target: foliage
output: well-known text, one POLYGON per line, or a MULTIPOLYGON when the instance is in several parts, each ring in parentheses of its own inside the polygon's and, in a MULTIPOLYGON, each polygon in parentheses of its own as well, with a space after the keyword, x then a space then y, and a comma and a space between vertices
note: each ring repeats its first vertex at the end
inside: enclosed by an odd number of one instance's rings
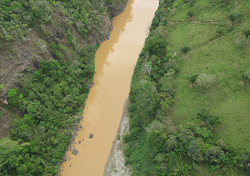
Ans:
POLYGON ((185 145, 187 144, 195 138, 193 132, 189 129, 185 129, 181 130, 179 134, 177 135, 179 142, 180 140, 181 145, 185 145))
POLYGON ((241 78, 245 84, 247 82, 249 78, 248 74, 243 73, 242 75, 241 73, 241 78))
POLYGON ((249 28, 245 28, 243 31, 243 35, 244 34, 246 38, 246 42, 248 42, 248 38, 250 35, 250 29, 249 28))
MULTIPOLYGON (((231 173, 235 175, 243 166, 240 165, 239 160, 241 153, 237 150, 230 148, 230 140, 231 132, 221 137, 220 133, 225 133, 225 127, 229 129, 228 122, 224 123, 226 118, 232 121, 248 115, 249 111, 245 111, 244 115, 237 115, 233 111, 240 109, 243 105, 235 107, 233 102, 229 101, 231 105, 229 110, 228 106, 220 107, 231 95, 236 94, 245 97, 245 105, 248 101, 248 95, 244 89, 238 83, 239 73, 238 69, 245 71, 249 66, 248 62, 241 57, 237 57, 238 53, 242 53, 246 59, 248 51, 242 46, 240 51, 235 46, 236 42, 231 45, 230 41, 236 36, 242 38, 240 33, 242 26, 235 26, 235 30, 230 30, 230 24, 223 23, 230 12, 229 6, 225 7, 224 2, 220 1, 207 1, 203 0, 194 2, 192 9, 189 0, 178 0, 170 1, 166 0, 160 2, 160 6, 156 14, 155 23, 152 27, 148 38, 138 60, 133 77, 131 85, 129 111, 130 120, 132 124, 125 149, 125 154, 127 154, 126 164, 131 165, 132 175, 186 175, 208 175, 220 173, 224 175, 231 173), (135 101, 137 96, 140 92, 137 88, 139 83, 146 81, 156 88, 155 92, 154 107, 150 113, 150 121, 145 121, 143 116, 138 112, 138 102, 135 101), (190 61, 182 60, 176 52, 181 46, 185 46, 189 49, 180 50, 184 56, 192 49, 190 53, 190 61), (188 11, 193 11, 197 22, 191 23, 186 22, 187 15, 188 11), (187 89, 187 78, 191 83, 199 85, 193 89, 187 89), (240 65, 242 66, 235 66, 234 72, 226 66, 233 60, 235 65, 240 65), (142 130, 135 137, 131 132, 138 127, 142 130), (160 37, 166 42, 165 46, 158 44, 163 42, 156 42, 160 37), (204 90, 198 87, 207 88, 214 82, 216 82, 212 88, 204 90), (217 33, 222 34, 219 41, 215 30, 218 29, 217 33), (230 52, 234 53, 235 60, 230 56, 230 52), (221 46, 227 46, 230 42, 230 48, 226 48, 221 46), (154 42, 158 45, 154 51, 154 42), (193 169, 189 164, 193 161, 193 169), (228 142, 223 142, 226 137, 228 142), (219 43, 222 39, 225 43, 219 43), (224 136, 223 140, 217 140, 224 136), (204 75, 202 72, 210 73, 204 75), (228 90, 231 94, 227 96, 228 90), (216 171, 210 174, 209 171, 216 171), (219 22, 219 26, 214 25, 219 22)), ((245 26, 250 21, 245 17, 245 26)), ((235 11, 239 11, 239 7, 236 4, 235 11)), ((232 2, 225 3, 231 7, 232 2)), ((237 4, 242 8, 242 3, 237 4)), ((244 14, 247 12, 247 8, 245 8, 244 14)), ((140 96, 141 102, 144 96, 140 96)), ((238 98, 234 96, 234 100, 238 98)))
POLYGON ((194 16, 194 12, 192 11, 188 11, 187 16, 191 18, 194 16))
POLYGON ((220 149, 222 148, 219 147, 214 146, 210 147, 210 148, 206 150, 205 155, 205 160, 211 163, 218 163, 222 161, 224 159, 225 155, 224 151, 220 149))
POLYGON ((135 99, 135 102, 137 106, 137 109, 138 113, 143 120, 147 122, 149 122, 151 118, 154 114, 154 109, 156 104, 156 100, 155 98, 156 94, 156 90, 155 88, 150 82, 146 81, 143 81, 138 83, 136 89, 137 95, 135 99))
POLYGON ((181 163, 182 164, 177 164, 174 168, 172 173, 169 175, 174 176, 189 176, 193 173, 192 169, 192 165, 191 167, 190 165, 181 163))
POLYGON ((192 158, 194 161, 199 162, 200 162, 204 160, 203 155, 204 142, 203 142, 201 138, 197 138, 197 139, 192 141, 189 146, 188 149, 188 153, 187 151, 188 156, 192 158))
POLYGON ((196 81, 197 85, 201 87, 206 88, 212 83, 215 81, 215 76, 209 74, 203 73, 201 74, 200 74, 196 81))
POLYGON ((185 58, 187 58, 186 54, 190 51, 190 47, 186 46, 184 46, 180 48, 180 50, 184 55, 185 58))
POLYGON ((207 127, 211 128, 211 130, 215 127, 220 123, 219 117, 210 115, 210 113, 208 111, 204 110, 202 112, 198 113, 196 118, 200 120, 201 121, 201 125, 207 127))
POLYGON ((150 55, 150 56, 154 55, 158 56, 165 52, 166 42, 166 41, 162 39, 164 38, 159 37, 153 37, 149 40, 148 41, 146 45, 148 51, 150 55))
MULTIPOLYGON (((69 1, 61 0, 54 1, 42 0, 24 0, 20 1, 16 0, 4 0, 0 2, 1 19, 0 22, 0 38, 1 42, 7 42, 0 47, 5 47, 10 44, 13 40, 17 38, 21 38, 27 35, 27 29, 41 24, 53 24, 57 19, 58 15, 62 16, 65 21, 66 25, 70 27, 74 25, 77 29, 85 38, 87 34, 90 34, 94 29, 97 33, 99 29, 97 26, 101 26, 100 15, 107 13, 107 8, 104 8, 108 5, 112 6, 116 2, 112 0, 108 1, 90 0, 85 1, 79 0, 67 0, 69 1)), ((74 38, 70 34, 69 28, 67 31, 67 35, 70 45, 74 48, 75 43, 74 38)))
POLYGON ((238 20, 239 16, 239 15, 235 13, 231 13, 228 17, 230 19, 232 27, 233 25, 234 27, 235 22, 238 20))
POLYGON ((87 50, 89 54, 80 54, 77 60, 71 63, 63 64, 62 62, 55 60, 41 60, 39 64, 38 70, 28 75, 20 81, 20 89, 10 89, 8 93, 8 100, 10 105, 20 109, 25 113, 24 118, 16 120, 12 125, 11 130, 10 139, 5 139, 4 144, 2 163, 1 167, 5 169, 4 175, 17 175, 21 173, 23 175, 54 175, 58 170, 57 164, 61 162, 62 157, 71 138, 71 131, 69 128, 78 120, 74 118, 74 114, 79 111, 79 107, 83 104, 88 92, 88 85, 92 80, 94 72, 93 54, 94 50, 90 46, 87 50), (11 155, 14 158, 21 158, 18 160, 9 160, 7 155, 11 155), (14 146, 16 149, 7 150, 7 148, 14 146))
POLYGON ((192 75, 187 76, 187 78, 190 82, 191 83, 191 87, 193 87, 193 85, 196 81, 198 77, 198 75, 196 75, 192 74, 192 75))
POLYGON ((246 154, 248 155, 243 156, 242 163, 244 166, 248 174, 250 174, 250 154, 246 154))

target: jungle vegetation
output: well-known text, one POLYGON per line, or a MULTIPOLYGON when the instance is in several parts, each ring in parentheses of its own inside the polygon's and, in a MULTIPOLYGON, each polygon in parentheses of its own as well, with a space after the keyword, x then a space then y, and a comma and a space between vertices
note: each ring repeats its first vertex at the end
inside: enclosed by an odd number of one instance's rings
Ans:
POLYGON ((250 135, 249 131, 250 119, 250 111, 249 107, 250 99, 249 75, 250 65, 250 46, 248 42, 248 30, 250 26, 249 0, 238 1, 210 0, 162 0, 153 20, 150 32, 136 66, 131 85, 129 100, 130 133, 124 136, 126 163, 131 169, 132 175, 145 176, 159 175, 163 176, 214 175, 250 175, 250 135))
MULTIPOLYGON (((13 45, 25 39, 30 33, 30 28, 39 32, 41 39, 35 45, 43 51, 48 42, 48 48, 51 52, 53 57, 48 60, 33 58, 36 69, 27 69, 26 75, 18 81, 17 85, 8 91, 8 105, 2 105, 6 112, 15 110, 21 118, 16 117, 11 124, 9 135, 5 138, 0 140, 0 175, 7 176, 23 175, 27 176, 38 175, 55 175, 58 171, 60 163, 72 137, 72 132, 76 122, 80 122, 85 100, 88 97, 89 85, 92 81, 94 70, 94 54, 99 45, 95 46, 88 44, 80 46, 76 46, 76 32, 84 39, 88 39, 89 35, 94 31, 99 32, 103 22, 101 19, 104 14, 108 13, 107 9, 117 2, 126 2, 123 0, 88 0, 86 1, 78 0, 3 0, 0 3, 0 51, 4 50, 11 55, 16 54, 13 45), (44 30, 46 25, 53 25, 58 22, 58 16, 55 16, 57 12, 66 18, 62 21, 67 29, 63 35, 66 36, 66 43, 73 51, 70 59, 66 53, 67 47, 51 34, 52 31, 44 30)), ((0 110, 0 120, 5 112, 0 110)), ((5 85, 1 85, 1 89, 5 85)))

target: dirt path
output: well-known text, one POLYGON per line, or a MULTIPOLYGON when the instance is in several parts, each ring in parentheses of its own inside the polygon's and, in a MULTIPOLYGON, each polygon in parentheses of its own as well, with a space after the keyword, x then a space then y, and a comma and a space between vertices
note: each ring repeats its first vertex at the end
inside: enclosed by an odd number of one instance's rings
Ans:
POLYGON ((238 4, 238 1, 236 0, 234 0, 234 4, 230 11, 229 15, 231 15, 234 9, 238 4))
POLYGON ((129 168, 128 168, 124 165, 125 161, 125 157, 123 154, 122 146, 123 144, 123 136, 127 133, 129 132, 129 118, 127 115, 128 103, 128 99, 127 99, 124 105, 123 110, 122 117, 117 134, 113 143, 113 146, 110 152, 110 154, 107 162, 105 167, 104 176, 130 176, 131 174, 129 168))

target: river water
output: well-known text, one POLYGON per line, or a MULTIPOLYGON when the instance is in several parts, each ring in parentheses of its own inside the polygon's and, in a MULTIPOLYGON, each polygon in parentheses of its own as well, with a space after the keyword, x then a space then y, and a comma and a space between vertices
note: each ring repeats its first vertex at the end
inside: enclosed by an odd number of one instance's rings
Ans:
POLYGON ((124 103, 128 95, 133 71, 148 32, 148 30, 159 2, 158 0, 128 0, 125 10, 119 15, 113 18, 113 30, 110 35, 110 39, 102 43, 96 53, 95 64, 94 86, 90 90, 83 115, 84 118, 81 123, 83 128, 78 131, 75 141, 75 148, 80 152, 76 155, 72 155, 71 152, 67 152, 68 160, 61 166, 61 176, 99 176, 103 175, 105 165, 107 161, 121 118, 124 103), (93 138, 89 138, 89 134, 93 134, 93 138))

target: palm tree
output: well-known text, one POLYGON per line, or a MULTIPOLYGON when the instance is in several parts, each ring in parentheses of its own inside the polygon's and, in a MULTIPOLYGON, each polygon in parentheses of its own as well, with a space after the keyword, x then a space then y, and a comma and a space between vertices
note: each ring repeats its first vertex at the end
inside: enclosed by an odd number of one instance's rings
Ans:
POLYGON ((169 163, 167 164, 173 165, 177 159, 178 157, 177 153, 176 153, 172 151, 171 152, 166 154, 167 158, 166 161, 169 163))
POLYGON ((210 118, 208 118, 207 126, 209 126, 211 131, 215 128, 219 126, 218 125, 221 121, 220 122, 219 117, 215 116, 210 116, 210 118))
POLYGON ((202 112, 198 113, 196 118, 201 120, 201 125, 204 126, 208 127, 209 129, 209 126, 211 131, 216 127, 217 127, 220 122, 219 117, 210 115, 210 113, 208 111, 204 110, 202 112))
POLYGON ((248 74, 244 74, 244 72, 241 76, 242 81, 243 79, 244 84, 246 84, 249 78, 248 74))
POLYGON ((196 118, 201 120, 201 121, 204 125, 206 122, 211 116, 208 111, 204 110, 202 112, 198 113, 196 118))
POLYGON ((193 174, 192 167, 193 166, 189 166, 191 165, 181 163, 180 165, 179 162, 173 170, 171 174, 169 175, 174 176, 191 176, 193 174))
POLYGON ((229 15, 228 18, 230 19, 231 23, 231 24, 233 27, 235 22, 238 18, 238 14, 235 14, 233 13, 229 15))
POLYGON ((187 16, 189 16, 192 20, 193 15, 194 17, 194 12, 192 11, 188 11, 187 16))
POLYGON ((190 51, 190 48, 188 46, 185 46, 181 47, 180 51, 184 54, 184 58, 187 58, 186 54, 190 51))
POLYGON ((247 28, 243 30, 243 33, 246 37, 246 44, 248 42, 248 38, 250 34, 250 29, 248 28, 247 28))
POLYGON ((191 87, 192 89, 193 85, 197 79, 198 77, 198 75, 196 75, 192 74, 192 75, 187 76, 187 78, 191 83, 190 87, 191 87))

